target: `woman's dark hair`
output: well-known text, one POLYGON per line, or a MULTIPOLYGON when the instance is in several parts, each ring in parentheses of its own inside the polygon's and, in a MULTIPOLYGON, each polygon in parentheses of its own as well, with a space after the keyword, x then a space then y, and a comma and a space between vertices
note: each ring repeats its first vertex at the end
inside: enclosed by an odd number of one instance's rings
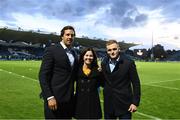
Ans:
POLYGON ((98 67, 97 60, 97 56, 94 50, 92 49, 94 48, 88 48, 84 49, 80 55, 79 61, 79 65, 82 66, 84 63, 84 59, 83 61, 84 55, 85 55, 87 51, 92 51, 93 55, 93 60, 91 64, 91 68, 97 68, 98 67))
POLYGON ((65 30, 68 30, 69 29, 74 31, 74 37, 75 35, 75 31, 74 27, 70 26, 66 26, 61 30, 60 37, 63 37, 65 30))

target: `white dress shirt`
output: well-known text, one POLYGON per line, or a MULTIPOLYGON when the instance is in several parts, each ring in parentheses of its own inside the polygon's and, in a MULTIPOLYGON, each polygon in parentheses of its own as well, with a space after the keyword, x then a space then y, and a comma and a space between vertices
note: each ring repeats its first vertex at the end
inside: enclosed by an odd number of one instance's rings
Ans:
POLYGON ((61 41, 60 43, 62 46, 66 51, 67 56, 68 56, 71 66, 75 65, 74 64, 74 61, 75 59, 72 53, 68 47, 67 49, 67 46, 61 41))
POLYGON ((109 63, 110 71, 112 72, 114 69, 120 57, 118 57, 118 58, 114 60, 110 59, 109 58, 109 63))

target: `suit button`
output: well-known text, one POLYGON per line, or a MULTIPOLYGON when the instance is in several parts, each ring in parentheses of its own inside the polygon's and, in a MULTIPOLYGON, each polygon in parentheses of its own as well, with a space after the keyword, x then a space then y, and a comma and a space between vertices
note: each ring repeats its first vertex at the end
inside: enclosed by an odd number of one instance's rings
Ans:
POLYGON ((84 80, 81 80, 81 83, 84 83, 84 80))
POLYGON ((84 90, 85 89, 81 89, 82 93, 84 90))
POLYGON ((90 81, 91 80, 87 80, 88 84, 90 81))
POLYGON ((90 92, 90 89, 88 87, 87 92, 90 92))

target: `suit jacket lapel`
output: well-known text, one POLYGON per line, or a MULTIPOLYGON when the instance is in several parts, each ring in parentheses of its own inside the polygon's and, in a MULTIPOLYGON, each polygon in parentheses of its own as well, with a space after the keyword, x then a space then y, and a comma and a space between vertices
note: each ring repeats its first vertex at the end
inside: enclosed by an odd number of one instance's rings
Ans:
POLYGON ((123 64, 123 57, 120 57, 120 58, 116 64, 114 69, 113 72, 117 71, 119 69, 119 67, 120 69, 123 64))
POLYGON ((65 57, 66 55, 66 61, 68 66, 66 67, 69 69, 71 69, 71 65, 68 57, 65 50, 60 43, 59 45, 58 43, 59 48, 60 47, 64 54, 65 57))
POLYGON ((107 73, 111 73, 109 65, 109 62, 107 61, 109 61, 107 57, 106 57, 103 62, 103 64, 104 68, 107 73))
POLYGON ((78 59, 75 51, 73 50, 75 49, 71 49, 71 52, 74 57, 74 65, 73 66, 76 64, 78 59))

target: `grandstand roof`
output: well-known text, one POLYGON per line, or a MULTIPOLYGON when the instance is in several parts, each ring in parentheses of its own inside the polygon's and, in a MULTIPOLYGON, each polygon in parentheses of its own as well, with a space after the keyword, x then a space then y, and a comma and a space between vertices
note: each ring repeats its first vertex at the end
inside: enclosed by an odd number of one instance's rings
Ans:
MULTIPOLYGON (((8 29, 0 28, 0 39, 3 39, 1 40, 6 41, 6 43, 2 42, 0 42, 1 45, 5 45, 9 46, 10 45, 17 46, 34 47, 40 47, 40 44, 46 44, 50 41, 53 41, 51 42, 55 43, 59 42, 59 36, 54 34, 49 34, 35 33, 31 31, 20 31, 8 29), (13 40, 13 43, 11 43, 9 42, 13 40), (28 43, 32 43, 32 45, 30 44, 25 44, 28 43), (25 42, 27 43, 22 43, 25 42)), ((96 40, 88 38, 77 38, 76 36, 75 41, 75 42, 82 46, 88 47, 101 48, 105 48, 105 42, 107 41, 101 40, 96 40)), ((119 42, 121 49, 127 49, 133 46, 135 46, 138 44, 131 43, 119 42)))

